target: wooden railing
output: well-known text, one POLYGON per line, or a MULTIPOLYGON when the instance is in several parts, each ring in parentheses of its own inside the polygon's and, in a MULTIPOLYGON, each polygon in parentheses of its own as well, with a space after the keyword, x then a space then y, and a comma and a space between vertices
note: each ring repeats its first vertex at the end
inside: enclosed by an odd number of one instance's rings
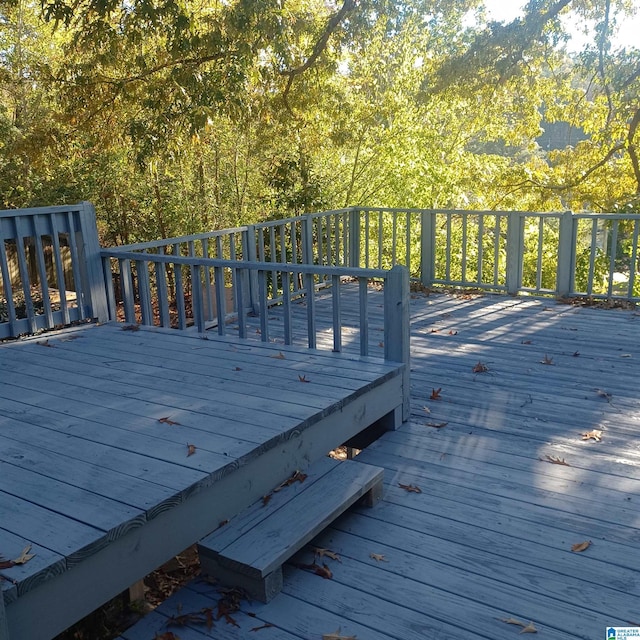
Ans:
MULTIPOLYGON (((409 416, 409 277, 405 267, 398 265, 390 270, 362 269, 316 265, 240 260, 238 252, 230 259, 175 255, 182 239, 171 239, 171 253, 131 251, 131 247, 104 249, 102 253, 110 319, 127 323, 184 329, 191 327, 200 332, 215 329, 220 336, 228 335, 230 322, 237 330, 232 334, 244 338, 248 337, 248 316, 258 316, 260 341, 269 342, 276 333, 285 345, 297 344, 312 348, 322 347, 318 340, 316 301, 318 288, 330 282, 331 334, 330 349, 335 352, 345 351, 340 282, 344 279, 357 282, 358 294, 357 315, 358 351, 363 357, 370 354, 369 319, 369 299, 372 292, 371 282, 379 283, 384 293, 384 359, 404 363, 404 420, 409 416), (293 301, 304 297, 304 313, 293 314, 293 301), (278 304, 282 313, 275 319, 270 317, 269 308, 278 304)), ((190 238, 187 243, 201 242, 205 238, 190 238)), ((194 243, 190 253, 196 253, 194 243)))
POLYGON ((24 333, 35 333, 41 330, 88 319, 104 320, 107 316, 106 299, 100 263, 100 251, 93 207, 88 202, 77 205, 0 211, 0 338, 14 337, 24 333))

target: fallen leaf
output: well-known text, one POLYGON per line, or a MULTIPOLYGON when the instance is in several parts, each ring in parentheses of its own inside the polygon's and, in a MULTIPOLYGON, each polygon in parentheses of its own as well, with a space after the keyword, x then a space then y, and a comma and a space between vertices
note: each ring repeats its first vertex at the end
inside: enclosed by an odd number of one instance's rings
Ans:
POLYGON ((488 368, 485 364, 480 361, 472 368, 472 373, 480 373, 487 372, 488 368))
POLYGON ((509 624, 523 627, 527 626, 525 624, 518 620, 513 618, 508 618, 504 619, 500 619, 500 621, 509 624))
POLYGON ((187 457, 189 457, 195 454, 196 453, 196 449, 195 445, 191 444, 187 444, 188 450, 187 457))
POLYGON ((582 436, 582 440, 588 440, 593 439, 597 442, 600 442, 602 439, 602 430, 599 430, 595 429, 588 432, 583 433, 582 436))
POLYGON ((543 359, 540 362, 545 365, 554 365, 553 360, 553 358, 548 356, 549 355, 545 354, 543 359))
POLYGON ((618 357, 625 358, 631 358, 632 356, 632 354, 626 353, 624 354, 622 354, 618 357))
POLYGON ((439 329, 432 329, 431 328, 430 333, 438 333, 439 331, 439 329))
POLYGON ((378 344, 379 347, 382 348, 384 347, 384 342, 382 341, 381 340, 378 344))
POLYGON ((604 398, 607 402, 610 402, 613 395, 601 389, 595 389, 596 394, 600 397, 604 398))
POLYGON ((154 640, 180 640, 180 637, 170 631, 161 634, 157 634, 154 636, 154 640))
POLYGON ((576 552, 577 553, 585 551, 585 550, 591 546, 591 541, 584 541, 582 542, 573 544, 571 548, 572 552, 576 552))
POLYGON ((167 415, 167 417, 163 417, 159 419, 158 420, 159 423, 163 423, 172 426, 178 425, 182 424, 176 421, 172 421, 167 415))
POLYGON ((35 554, 31 554, 29 553, 33 545, 29 544, 22 551, 19 557, 12 560, 15 565, 23 565, 34 557, 35 557, 35 554))
POLYGON ((121 330, 124 331, 138 331, 140 327, 136 324, 130 324, 128 325, 124 325, 121 330))
POLYGON ((268 494, 264 496, 263 495, 262 500, 263 506, 266 506, 270 501, 272 497, 272 494, 268 494))
POLYGON ((313 572, 313 573, 326 579, 332 579, 333 575, 329 567, 325 563, 321 566, 314 562, 310 564, 300 563, 294 563, 294 566, 301 569, 313 572))
POLYGON ((266 623, 262 625, 257 627, 255 627, 250 629, 251 632, 256 632, 263 629, 269 628, 274 626, 274 625, 270 623, 266 623))
POLYGON ((225 526, 230 523, 228 519, 226 519, 219 522, 218 528, 225 526))
POLYGON ((424 412, 428 414, 432 413, 431 412, 431 411, 428 407, 424 406, 423 409, 424 412))
POLYGON ((403 489, 407 491, 407 492, 422 493, 421 489, 417 486, 412 484, 407 485, 407 484, 398 483, 398 486, 403 489))
POLYGON ((354 635, 350 636, 346 636, 340 635, 341 628, 338 628, 335 632, 327 634, 323 634, 322 640, 357 640, 357 637, 354 635))
POLYGON ((273 492, 278 492, 286 487, 290 486, 296 482, 300 482, 301 483, 305 481, 308 476, 297 469, 291 476, 280 485, 273 490, 273 492))
POLYGON ((240 371, 243 369, 237 366, 232 370, 235 371, 240 371))
POLYGON ((579 351, 575 351, 573 354, 573 357, 578 357, 580 356, 580 352, 579 351))
POLYGON ((531 345, 532 343, 532 341, 530 340, 523 340, 522 339, 521 344, 526 345, 531 345))
POLYGON ((441 392, 442 388, 438 388, 438 389, 433 388, 430 397, 431 400, 440 400, 441 398, 441 392))
POLYGON ((0 570, 3 569, 11 568, 11 567, 15 566, 15 562, 11 560, 7 560, 0 556, 0 570))
POLYGON ((298 375, 299 381, 302 382, 307 383, 311 381, 305 377, 307 376, 305 375, 298 375))
POLYGON ((318 548, 314 547, 312 549, 315 556, 322 557, 327 557, 339 562, 343 562, 342 561, 337 553, 331 550, 322 548, 318 548))
POLYGON ((270 357, 275 359, 279 359, 283 360, 286 359, 284 354, 281 352, 280 352, 276 355, 271 355, 270 357))
POLYGON ((458 333, 458 331, 456 330, 450 330, 448 333, 448 335, 457 335, 458 333))
POLYGON ((388 562, 385 557, 384 554, 370 553, 370 558, 378 562, 388 562))
POLYGON ((528 625, 523 628, 520 632, 520 634, 527 633, 537 633, 537 630, 531 621, 528 625))
POLYGON ((555 464, 567 466, 571 466, 564 458, 560 458, 556 456, 546 455, 545 454, 545 458, 543 461, 547 460, 546 461, 552 464, 555 464))
POLYGON ((438 429, 445 427, 448 423, 449 422, 428 422, 424 424, 426 425, 424 426, 432 427, 438 429))
POLYGON ((54 348, 54 345, 50 343, 48 339, 43 341, 39 341, 36 343, 40 346, 52 348, 54 348))
POLYGON ((75 335, 71 335, 69 336, 64 338, 60 338, 60 341, 63 342, 69 342, 78 339, 79 339, 83 336, 75 335))

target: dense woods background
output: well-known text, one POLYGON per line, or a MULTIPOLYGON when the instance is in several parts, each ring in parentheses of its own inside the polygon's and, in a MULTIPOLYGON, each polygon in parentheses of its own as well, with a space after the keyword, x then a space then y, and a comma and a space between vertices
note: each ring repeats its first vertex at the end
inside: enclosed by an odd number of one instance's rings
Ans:
POLYGON ((531 0, 523 17, 509 24, 487 22, 482 0, 42 0, 0 0, 0 209, 91 200, 96 204, 104 243, 115 244, 208 230, 309 211, 353 205, 487 209, 640 211, 640 161, 637 149, 640 118, 640 49, 616 47, 615 29, 634 7, 631 0, 531 0), (583 52, 568 52, 565 26, 586 27, 592 33, 583 52))

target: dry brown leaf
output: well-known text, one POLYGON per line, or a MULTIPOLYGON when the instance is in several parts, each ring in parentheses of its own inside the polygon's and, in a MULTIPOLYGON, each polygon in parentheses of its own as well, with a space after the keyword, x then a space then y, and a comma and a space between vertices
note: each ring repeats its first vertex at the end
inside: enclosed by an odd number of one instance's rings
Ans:
POLYGON ((425 427, 426 426, 438 429, 445 427, 448 423, 449 422, 429 422, 425 423, 425 427))
POLYGON ((483 363, 480 360, 472 369, 473 374, 474 373, 481 373, 486 372, 489 370, 487 366, 483 363))
POLYGON ((287 487, 290 486, 296 482, 300 482, 301 483, 305 481, 308 475, 298 470, 297 469, 291 476, 280 485, 273 490, 273 492, 278 492, 287 487))
POLYGON ((370 558, 378 562, 388 562, 388 561, 383 554, 372 553, 374 552, 370 553, 370 558))
POLYGON ((572 466, 563 458, 557 457, 558 456, 545 455, 545 460, 550 463, 553 464, 568 466, 572 466))
POLYGON ((554 365, 553 360, 553 358, 548 356, 549 355, 545 354, 543 359, 540 362, 545 365, 554 365))
POLYGON ((268 494, 264 496, 263 495, 262 500, 263 506, 266 506, 270 501, 272 497, 272 494, 268 494))
POLYGON ((503 619, 499 620, 504 623, 523 627, 527 626, 525 624, 518 620, 513 618, 507 618, 503 619))
POLYGON ((174 633, 170 631, 161 634, 157 634, 154 636, 154 640, 180 640, 180 637, 174 633))
POLYGON ((521 344, 526 345, 531 345, 532 343, 532 341, 530 340, 523 340, 522 339, 521 344))
POLYGON ((167 416, 159 419, 158 420, 159 423, 163 423, 172 426, 178 425, 182 424, 176 421, 173 421, 167 416))
POLYGON ((622 354, 618 357, 625 358, 631 358, 632 356, 632 354, 626 353, 624 354, 622 354))
POLYGON ((48 339, 43 341, 39 341, 36 343, 40 346, 52 348, 54 348, 54 345, 50 343, 48 339))
POLYGON ((417 486, 412 484, 406 484, 398 483, 398 486, 403 489, 407 491, 407 492, 422 493, 421 489, 417 486))
POLYGON ((575 351, 572 355, 574 356, 572 357, 578 357, 580 356, 580 352, 579 351, 575 351))
POLYGON ((139 331, 140 327, 136 324, 131 324, 129 325, 124 325, 121 330, 124 331, 139 331))
POLYGON ((232 370, 235 371, 241 371, 242 369, 242 368, 237 366, 232 370))
POLYGON ((438 389, 433 388, 430 397, 431 400, 440 400, 441 398, 441 392, 442 388, 438 388, 438 389))
POLYGON ((537 633, 537 630, 531 621, 528 625, 523 628, 520 632, 520 634, 527 633, 537 633))
POLYGON ((305 375, 298 375, 299 381, 301 382, 308 383, 311 381, 305 377, 307 376, 305 375))
POLYGON ((597 430, 595 429, 588 432, 583 433, 582 436, 582 440, 588 440, 592 439, 596 441, 596 442, 600 442, 602 439, 602 430, 597 430))
POLYGON ((196 446, 188 443, 187 446, 188 450, 187 457, 194 455, 196 452, 196 446))
POLYGON ((14 561, 4 559, 1 555, 0 557, 0 570, 3 569, 7 569, 12 567, 16 565, 15 564, 14 561))
POLYGON ((586 549, 590 547, 592 543, 589 540, 573 544, 571 548, 572 552, 576 552, 577 553, 585 551, 586 549))
POLYGON ((327 557, 341 563, 342 561, 338 554, 332 550, 321 548, 314 547, 312 549, 315 556, 322 557, 327 557))
POLYGON ((384 347, 384 342, 382 341, 381 340, 378 344, 379 347, 382 348, 384 347))
POLYGON ((279 359, 283 360, 286 359, 284 354, 281 352, 280 352, 276 355, 271 355, 270 357, 275 359, 279 359))
POLYGON ((448 335, 452 335, 451 336, 459 334, 457 330, 450 330, 448 333, 448 335))
POLYGON ((340 634, 342 628, 338 628, 335 632, 327 634, 323 634, 322 640, 357 640, 357 637, 355 635, 349 636, 344 636, 340 634))
POLYGON ((16 565, 23 565, 34 557, 35 557, 35 554, 31 554, 29 553, 33 545, 29 544, 22 550, 21 555, 11 561, 16 565))
POLYGON ((431 411, 426 405, 425 407, 424 405, 423 410, 425 413, 430 414, 431 412, 431 411))
POLYGON ((613 395, 601 389, 596 388, 595 391, 598 396, 603 398, 608 402, 610 402, 613 395))

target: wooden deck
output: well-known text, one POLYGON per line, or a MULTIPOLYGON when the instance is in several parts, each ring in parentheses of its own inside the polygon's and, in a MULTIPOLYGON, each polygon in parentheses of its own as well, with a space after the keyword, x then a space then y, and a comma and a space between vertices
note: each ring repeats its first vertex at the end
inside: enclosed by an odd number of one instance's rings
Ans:
MULTIPOLYGON (((339 562, 325 555, 315 560, 328 565, 334 577, 325 579, 290 564, 286 568, 283 592, 267 605, 246 602, 231 616, 237 627, 221 619, 210 634, 205 626, 167 627, 169 616, 214 607, 219 594, 215 586, 195 580, 122 637, 128 640, 142 640, 171 630, 182 640, 201 640, 205 638, 316 639, 339 630, 339 636, 361 640, 419 640, 441 638, 515 639, 531 622, 541 639, 604 639, 606 626, 640 626, 640 386, 640 315, 633 311, 581 308, 528 298, 424 296, 416 293, 412 300, 412 420, 398 431, 386 434, 360 454, 359 459, 385 468, 385 496, 373 509, 356 509, 341 518, 312 544, 339 554, 339 562), (573 544, 591 541, 586 551, 573 552, 573 544), (582 436, 595 430, 602 432, 600 442, 582 436)), ((306 549, 293 560, 310 564, 315 555, 306 549)), ((375 321, 372 317, 371 340, 375 345, 375 321)))
POLYGON ((4 559, 16 559, 28 544, 34 557, 21 565, 0 570, 4 608, 0 607, 0 636, 11 640, 47 640, 191 544, 289 477, 386 414, 401 408, 401 367, 372 358, 253 343, 232 338, 202 339, 196 335, 167 330, 147 330, 118 325, 85 326, 0 345, 0 553, 4 559))

